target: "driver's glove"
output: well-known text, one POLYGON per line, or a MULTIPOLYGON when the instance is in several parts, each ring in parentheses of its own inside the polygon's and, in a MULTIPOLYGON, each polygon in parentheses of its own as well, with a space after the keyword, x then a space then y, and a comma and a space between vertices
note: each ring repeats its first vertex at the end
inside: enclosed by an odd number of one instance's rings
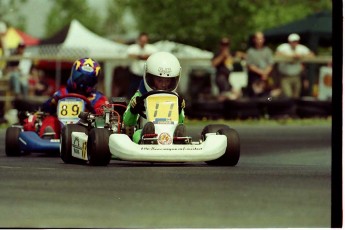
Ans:
POLYGON ((138 96, 136 97, 131 99, 130 104, 130 109, 131 113, 135 114, 139 114, 141 112, 145 111, 144 101, 143 101, 140 96, 139 98, 138 96))
POLYGON ((80 112, 78 116, 81 120, 86 121, 87 121, 87 120, 89 116, 89 112, 80 112))

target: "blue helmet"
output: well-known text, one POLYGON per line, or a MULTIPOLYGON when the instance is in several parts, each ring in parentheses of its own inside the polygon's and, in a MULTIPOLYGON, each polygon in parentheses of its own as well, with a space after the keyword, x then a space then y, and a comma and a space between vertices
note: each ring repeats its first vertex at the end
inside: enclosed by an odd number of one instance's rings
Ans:
POLYGON ((83 59, 76 60, 73 65, 72 67, 71 74, 67 82, 67 86, 69 90, 73 91, 74 93, 78 93, 84 95, 91 93, 98 81, 98 77, 100 73, 101 68, 98 62, 90 58, 81 58, 83 59))

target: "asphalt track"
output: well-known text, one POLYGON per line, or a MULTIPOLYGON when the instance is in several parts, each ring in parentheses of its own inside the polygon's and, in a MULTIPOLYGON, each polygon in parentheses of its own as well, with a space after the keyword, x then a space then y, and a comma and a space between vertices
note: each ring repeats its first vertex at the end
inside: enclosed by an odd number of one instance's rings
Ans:
MULTIPOLYGON (((232 127, 238 131, 241 141, 241 157, 237 167, 221 167, 209 166, 202 162, 193 164, 157 164, 114 161, 107 167, 93 167, 85 165, 72 165, 64 164, 59 157, 36 154, 19 157, 6 157, 3 144, 0 148, 0 227, 5 228, 297 228, 331 228, 331 124, 315 126, 255 126, 241 125, 232 127)), ((202 127, 190 126, 187 131, 194 137, 198 137, 202 127)), ((4 144, 4 130, 0 130, 0 139, 4 144)))

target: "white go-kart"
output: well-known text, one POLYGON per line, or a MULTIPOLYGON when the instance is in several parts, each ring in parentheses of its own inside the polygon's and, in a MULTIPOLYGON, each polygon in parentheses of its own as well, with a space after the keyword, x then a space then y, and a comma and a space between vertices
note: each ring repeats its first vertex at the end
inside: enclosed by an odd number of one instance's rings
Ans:
POLYGON ((166 91, 152 91, 142 96, 147 112, 140 115, 145 118, 144 122, 140 122, 143 126, 145 122, 152 122, 155 128, 155 133, 144 134, 139 144, 133 142, 130 136, 126 135, 122 126, 122 132, 111 132, 106 128, 94 128, 90 136, 85 133, 75 132, 72 133, 72 143, 78 143, 79 148, 72 146, 68 146, 71 150, 74 157, 87 161, 92 165, 107 165, 113 159, 128 161, 169 163, 192 162, 205 162, 211 165, 215 165, 234 166, 238 163, 240 155, 240 143, 239 136, 236 130, 222 124, 218 124, 208 125, 202 130, 200 139, 195 141, 189 136, 174 136, 175 129, 178 125, 179 111, 179 99, 177 94, 166 91), (83 151, 83 154, 73 154, 75 150, 79 153, 83 151))

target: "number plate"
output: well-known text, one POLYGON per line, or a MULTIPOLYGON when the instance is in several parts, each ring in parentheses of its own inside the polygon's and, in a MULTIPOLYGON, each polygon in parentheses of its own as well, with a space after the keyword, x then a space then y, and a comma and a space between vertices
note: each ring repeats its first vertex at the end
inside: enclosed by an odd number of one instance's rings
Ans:
POLYGON ((84 109, 85 105, 83 100, 78 98, 65 98, 59 100, 57 110, 57 115, 60 121, 64 123, 74 123, 78 121, 79 120, 78 116, 80 112, 85 110, 84 109))
POLYGON ((153 123, 160 124, 173 124, 174 122, 178 122, 178 99, 176 96, 172 95, 161 95, 157 96, 155 95, 151 95, 153 96, 149 96, 146 100, 147 110, 147 117, 148 121, 152 121, 153 123))

